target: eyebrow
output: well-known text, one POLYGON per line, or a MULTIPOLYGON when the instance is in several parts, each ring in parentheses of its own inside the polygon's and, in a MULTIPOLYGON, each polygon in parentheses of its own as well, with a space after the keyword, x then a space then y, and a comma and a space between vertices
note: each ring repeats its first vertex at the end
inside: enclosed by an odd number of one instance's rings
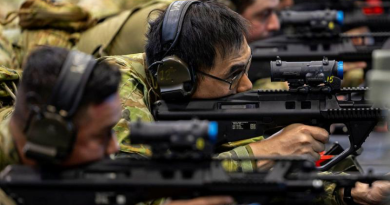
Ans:
POLYGON ((230 76, 236 72, 236 71, 245 69, 245 65, 247 64, 243 63, 239 63, 237 64, 236 64, 230 67, 229 71, 226 76, 226 78, 232 77, 230 76))
POLYGON ((268 7, 266 8, 265 8, 259 12, 255 13, 254 16, 256 17, 260 16, 261 18, 263 15, 268 13, 268 15, 273 14, 271 13, 276 12, 276 8, 268 7))

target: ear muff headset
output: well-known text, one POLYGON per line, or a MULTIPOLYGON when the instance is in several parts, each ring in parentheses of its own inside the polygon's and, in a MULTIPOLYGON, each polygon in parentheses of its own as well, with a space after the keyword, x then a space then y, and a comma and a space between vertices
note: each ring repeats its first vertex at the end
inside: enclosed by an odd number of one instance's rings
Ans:
POLYGON ((27 157, 37 160, 42 163, 57 163, 62 161, 68 157, 72 150, 76 137, 77 132, 72 119, 79 106, 85 87, 96 63, 92 56, 76 51, 70 51, 63 65, 59 76, 49 99, 46 105, 40 108, 35 106, 36 109, 31 109, 29 118, 25 129, 25 133, 27 137, 27 142, 24 147, 24 151, 27 157))
POLYGON ((164 58, 160 61, 155 62, 150 65, 148 69, 157 80, 160 88, 160 92, 163 99, 171 101, 174 100, 180 100, 188 97, 192 95, 195 89, 196 81, 196 75, 192 69, 190 69, 186 63, 178 57, 174 55, 167 56, 177 43, 179 38, 186 13, 192 4, 196 3, 200 3, 200 1, 192 1, 176 1, 170 4, 165 15, 162 27, 162 46, 165 50, 164 58))

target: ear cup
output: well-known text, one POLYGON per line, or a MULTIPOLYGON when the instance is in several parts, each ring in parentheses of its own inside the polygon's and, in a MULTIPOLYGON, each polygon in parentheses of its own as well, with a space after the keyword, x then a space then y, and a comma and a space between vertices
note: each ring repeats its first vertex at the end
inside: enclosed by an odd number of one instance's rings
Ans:
MULTIPOLYGON (((73 148, 74 143, 76 139, 76 129, 73 124, 72 120, 78 108, 88 81, 97 62, 92 56, 76 51, 70 51, 64 63, 56 83, 53 88, 52 95, 48 98, 48 102, 44 105, 30 105, 30 116, 24 131, 28 140, 24 147, 24 151, 27 157, 37 160, 40 163, 59 163, 69 156, 73 148)), ((38 95, 34 93, 32 95, 38 95)))
POLYGON ((157 67, 157 81, 160 87, 160 90, 163 98, 168 100, 176 100, 184 97, 184 98, 189 96, 193 93, 194 89, 194 82, 193 73, 188 67, 186 63, 176 56, 168 56, 163 59, 161 64, 157 67))
POLYGON ((31 121, 30 127, 26 133, 27 139, 27 143, 24 148, 24 151, 27 157, 32 158, 38 160, 42 162, 53 162, 65 159, 70 153, 72 149, 75 138, 75 131, 74 127, 72 123, 66 120, 61 116, 55 113, 46 112, 42 115, 35 115, 31 121))
POLYGON ((148 68, 158 65, 157 72, 151 70, 153 77, 156 72, 157 82, 160 88, 161 97, 165 100, 170 101, 181 100, 190 97, 195 89, 196 75, 183 60, 176 56, 167 56, 174 48, 178 42, 185 17, 188 10, 192 4, 201 3, 200 1, 192 0, 185 1, 176 1, 170 4, 165 14, 162 27, 161 43, 164 49, 164 58, 160 61, 155 62, 148 68))

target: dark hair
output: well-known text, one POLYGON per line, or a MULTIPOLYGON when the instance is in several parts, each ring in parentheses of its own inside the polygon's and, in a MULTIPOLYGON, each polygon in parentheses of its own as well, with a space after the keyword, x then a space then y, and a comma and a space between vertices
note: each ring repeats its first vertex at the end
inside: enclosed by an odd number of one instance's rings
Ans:
MULTIPOLYGON (((22 80, 19 85, 19 90, 24 94, 18 97, 23 97, 21 100, 23 104, 27 100, 25 94, 32 92, 36 93, 39 98, 37 104, 42 106, 46 104, 53 91, 55 85, 59 76, 62 67, 69 53, 67 49, 56 47, 42 46, 33 51, 26 60, 24 64, 22 80)), ((97 104, 101 103, 111 95, 117 92, 121 76, 119 69, 116 67, 103 62, 99 62, 94 68, 88 81, 81 100, 79 108, 91 104, 97 104)))
MULTIPOLYGON (((187 63, 190 68, 194 70, 200 69, 204 70, 209 69, 214 65, 217 53, 218 52, 224 60, 230 53, 240 50, 244 41, 244 37, 247 33, 248 22, 236 13, 225 6, 216 2, 204 1, 202 3, 192 4, 188 10, 184 19, 182 29, 177 43, 174 47, 168 54, 177 56, 187 63)), ((147 43, 145 48, 146 52, 147 62, 149 65, 156 61, 162 60, 166 51, 170 45, 161 45, 162 27, 165 11, 156 19, 149 22, 150 26, 150 30, 147 34, 147 43)))
POLYGON ((234 5, 236 8, 236 12, 240 14, 243 14, 245 10, 255 2, 255 0, 230 0, 234 5))

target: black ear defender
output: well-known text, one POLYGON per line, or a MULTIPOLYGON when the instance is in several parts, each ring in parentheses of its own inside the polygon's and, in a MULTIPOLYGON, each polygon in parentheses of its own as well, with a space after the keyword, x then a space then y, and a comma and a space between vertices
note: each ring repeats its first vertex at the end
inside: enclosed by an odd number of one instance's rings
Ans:
POLYGON ((186 13, 192 4, 196 3, 200 3, 200 1, 189 0, 187 1, 176 1, 170 4, 171 5, 167 8, 162 27, 162 46, 165 50, 164 58, 160 61, 155 62, 150 65, 148 69, 156 79, 160 88, 161 97, 165 100, 169 101, 180 100, 190 97, 194 93, 196 82, 196 75, 194 71, 188 67, 187 63, 182 60, 178 57, 174 55, 168 55, 177 43, 179 38, 186 13))
MULTIPOLYGON (((92 71, 96 64, 96 60, 92 56, 76 51, 70 51, 63 65, 59 76, 47 103, 43 106, 39 108, 36 106, 30 106, 30 115, 25 128, 25 133, 27 138, 27 142, 23 149, 25 155, 29 158, 34 159, 41 163, 53 163, 57 164, 67 158, 70 154, 73 148, 77 132, 72 119, 79 106, 85 88, 92 71)), ((40 93, 35 94, 39 96, 40 93)))

